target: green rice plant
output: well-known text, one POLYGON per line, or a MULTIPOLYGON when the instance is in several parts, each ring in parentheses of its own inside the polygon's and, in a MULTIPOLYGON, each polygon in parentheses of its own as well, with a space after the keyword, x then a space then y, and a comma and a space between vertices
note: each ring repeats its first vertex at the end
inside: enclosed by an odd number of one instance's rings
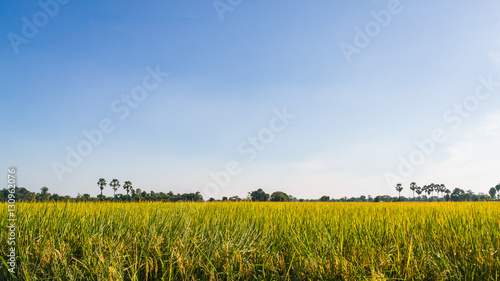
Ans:
MULTIPOLYGON (((499 280, 500 271, 500 205, 494 202, 452 203, 445 202, 425 203, 280 203, 219 202, 215 203, 17 203, 17 250, 18 276, 23 280, 499 280)), ((5 203, 0 213, 4 219, 0 219, 0 241, 7 240, 7 209, 5 203)), ((1 266, 0 280, 10 280, 6 267, 1 266)), ((3 261, 8 251, 6 242, 1 242, 0 252, 3 261)))

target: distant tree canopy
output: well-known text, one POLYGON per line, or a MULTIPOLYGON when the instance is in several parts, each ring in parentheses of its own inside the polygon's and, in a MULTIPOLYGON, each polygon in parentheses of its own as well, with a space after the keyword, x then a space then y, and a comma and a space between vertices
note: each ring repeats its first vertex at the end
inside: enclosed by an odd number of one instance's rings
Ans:
MULTIPOLYGON (((35 199, 36 193, 34 192, 32 192, 23 187, 16 187, 16 191, 15 195, 16 197, 16 201, 22 201, 27 202, 31 201, 35 199)), ((3 189, 2 192, 4 200, 6 202, 8 197, 7 197, 9 193, 8 189, 3 189)))
POLYGON ((277 191, 273 193, 272 193, 270 197, 270 201, 277 202, 287 202, 292 200, 293 198, 285 193, 281 191, 277 191))
POLYGON ((493 186, 489 191, 490 196, 494 199, 496 195, 497 191, 493 186))
MULTIPOLYGON (((451 191, 446 188, 443 184, 431 184, 420 187, 414 182, 410 184, 410 189, 413 194, 412 198, 407 198, 403 196, 393 197, 386 195, 379 195, 374 198, 370 195, 357 197, 334 199, 326 195, 314 200, 304 199, 298 199, 281 191, 274 192, 270 195, 260 188, 255 191, 249 192, 247 199, 236 196, 223 196, 222 201, 234 202, 241 201, 250 201, 264 202, 268 201, 277 202, 286 202, 290 201, 307 202, 313 202, 317 201, 326 202, 381 202, 404 201, 482 201, 500 199, 500 184, 489 189, 487 194, 482 193, 476 194, 471 190, 464 191, 463 189, 455 188, 451 191)), ((149 192, 143 191, 139 188, 134 189, 130 181, 125 181, 122 187, 126 194, 120 194, 116 193, 120 185, 117 179, 111 181, 111 184, 107 184, 105 179, 101 178, 97 183, 100 193, 95 198, 88 194, 80 194, 76 197, 64 196, 49 193, 49 188, 45 186, 41 188, 39 193, 32 192, 23 187, 16 187, 16 202, 38 202, 49 201, 74 202, 97 201, 128 202, 153 201, 166 202, 203 202, 204 199, 200 192, 193 193, 175 194, 171 191, 167 193, 151 191, 149 192), (102 191, 107 186, 113 189, 114 197, 109 197, 102 195, 102 191)), ((6 202, 9 194, 9 189, 3 188, 0 192, 0 202, 6 202)), ((208 202, 220 201, 213 198, 208 198, 208 202)), ((402 188, 402 185, 396 187, 402 188)))
POLYGON ((323 196, 318 200, 322 202, 326 202, 330 201, 330 196, 323 196))
POLYGON ((266 193, 261 189, 260 188, 256 191, 254 191, 250 193, 250 197, 252 201, 255 201, 264 202, 269 200, 269 194, 266 193))
MULTIPOLYGON (((131 196, 120 194, 116 194, 115 197, 107 197, 103 195, 97 195, 95 198, 88 194, 79 194, 75 197, 65 196, 61 196, 57 194, 53 194, 49 193, 49 189, 46 187, 42 187, 40 193, 31 192, 23 187, 16 187, 16 193, 15 191, 16 202, 40 202, 49 201, 74 202, 97 201, 113 201, 117 202, 124 201, 130 201, 134 202, 143 201, 153 201, 170 202, 187 201, 194 202, 203 201, 203 197, 200 192, 192 193, 178 194, 159 192, 150 191, 150 193, 137 189, 138 192, 133 192, 131 196)), ((0 191, 0 202, 6 202, 8 197, 9 190, 5 188, 0 191)))

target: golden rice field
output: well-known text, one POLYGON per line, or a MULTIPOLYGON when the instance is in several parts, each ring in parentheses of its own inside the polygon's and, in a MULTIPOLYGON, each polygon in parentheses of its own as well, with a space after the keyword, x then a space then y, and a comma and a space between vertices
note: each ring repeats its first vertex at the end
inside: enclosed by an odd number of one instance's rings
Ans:
MULTIPOLYGON (((229 203, 17 203, 18 228, 17 232, 18 269, 22 280, 496 280, 500 279, 500 202, 464 203, 253 203, 249 202, 229 203)), ((6 219, 0 219, 1 255, 5 259, 7 251, 6 219)), ((3 264, 0 279, 8 280, 7 270, 3 264)), ((5 204, 0 213, 7 219, 7 209, 5 204)))

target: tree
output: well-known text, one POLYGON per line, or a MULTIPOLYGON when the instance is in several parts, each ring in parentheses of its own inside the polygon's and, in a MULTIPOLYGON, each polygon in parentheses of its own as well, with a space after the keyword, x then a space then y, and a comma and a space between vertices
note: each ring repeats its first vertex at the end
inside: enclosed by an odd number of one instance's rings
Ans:
POLYGON ((56 202, 60 200, 61 199, 63 198, 57 194, 54 194, 50 196, 49 199, 52 200, 56 201, 56 202))
POLYGON ((290 197, 285 193, 280 191, 275 191, 277 192, 272 193, 270 197, 270 201, 277 202, 285 202, 290 201, 290 197))
POLYGON ((446 200, 449 201, 450 199, 450 195, 451 191, 448 189, 446 187, 444 192, 446 193, 446 200))
POLYGON ((492 187, 489 191, 489 195, 493 198, 491 199, 495 199, 496 194, 497 190, 496 191, 495 187, 492 187))
POLYGON ((500 198, 500 182, 499 184, 495 186, 496 192, 497 190, 497 196, 499 200, 500 198))
POLYGON ((193 199, 193 201, 198 202, 203 202, 204 200, 204 199, 200 192, 198 190, 195 194, 194 192, 193 199))
POLYGON ((158 194, 152 190, 150 192, 150 196, 152 201, 157 201, 158 194))
MULTIPOLYGON (((440 184, 438 188, 439 191, 443 197, 444 197, 443 193, 447 191, 445 190, 447 190, 445 185, 444 184, 440 184)), ((439 196, 438 197, 439 199, 439 196)))
MULTIPOLYGON (((25 188, 16 186, 15 188, 16 190, 16 198, 19 199, 15 201, 31 202, 35 197, 36 199, 36 194, 35 192, 31 192, 25 188)), ((4 197, 7 198, 9 196, 4 194, 4 197)))
POLYGON ((250 193, 250 197, 252 201, 258 201, 263 202, 268 201, 269 197, 269 194, 266 193, 261 189, 260 188, 256 191, 254 191, 250 193))
POLYGON ((417 186, 415 191, 419 197, 420 197, 420 196, 423 191, 422 187, 417 186))
POLYGON ((441 191, 442 188, 440 184, 435 184, 433 190, 437 193, 438 203, 439 201, 439 195, 441 191))
POLYGON ((469 201, 473 201, 472 198, 473 200, 474 192, 471 190, 467 190, 465 194, 465 200, 469 201))
POLYGON ((434 197, 433 196, 433 193, 436 189, 436 185, 433 183, 432 182, 429 186, 430 194, 430 198, 434 197))
POLYGON ((328 196, 323 196, 318 200, 322 202, 326 202, 330 201, 330 197, 328 196))
POLYGON ((40 196, 41 201, 47 201, 49 198, 50 194, 48 192, 49 189, 46 187, 42 187, 41 190, 40 196))
POLYGON ((116 197, 116 193, 115 195, 117 189, 121 186, 118 179, 114 179, 109 183, 109 187, 110 185, 114 191, 114 197, 116 197))
POLYGON ((129 181, 125 181, 123 187, 126 191, 127 192, 127 196, 129 196, 129 193, 130 191, 133 187, 131 182, 129 181))
POLYGON ((433 185, 435 184, 429 184, 431 185, 426 185, 423 187, 423 191, 430 197, 428 199, 430 203, 431 196, 430 196, 433 191, 433 185))
POLYGON ((410 190, 412 190, 413 194, 413 199, 415 198, 414 193, 415 195, 415 191, 418 187, 416 183, 415 182, 411 182, 413 183, 410 183, 410 190))
POLYGON ((134 193, 132 197, 134 200, 135 201, 141 201, 142 197, 142 191, 139 187, 132 192, 134 193))
POLYGON ((403 189, 402 184, 400 183, 398 183, 396 187, 397 192, 398 190, 399 196, 399 200, 401 196, 400 195, 400 194, 403 189))
POLYGON ((465 191, 459 188, 455 188, 451 194, 451 200, 454 201, 460 201, 465 199, 465 191))
POLYGON ((101 199, 103 195, 102 196, 102 192, 104 188, 107 184, 105 179, 104 178, 100 178, 97 183, 100 188, 101 192, 101 199))

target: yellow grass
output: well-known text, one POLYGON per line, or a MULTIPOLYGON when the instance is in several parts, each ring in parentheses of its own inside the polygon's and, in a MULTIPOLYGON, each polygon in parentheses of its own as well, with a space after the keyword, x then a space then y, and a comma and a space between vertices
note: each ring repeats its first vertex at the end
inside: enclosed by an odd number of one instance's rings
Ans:
MULTIPOLYGON (((322 280, 498 280, 500 271, 500 206, 497 202, 463 203, 240 203, 17 203, 18 226, 17 233, 18 268, 23 279, 29 280, 322 280)), ((7 209, 3 203, 0 224, 0 242, 7 239, 6 223, 7 209)), ((8 248, 6 242, 1 242, 0 254, 6 256, 8 248)), ((6 267, 2 266, 0 279, 7 277, 6 267)))

